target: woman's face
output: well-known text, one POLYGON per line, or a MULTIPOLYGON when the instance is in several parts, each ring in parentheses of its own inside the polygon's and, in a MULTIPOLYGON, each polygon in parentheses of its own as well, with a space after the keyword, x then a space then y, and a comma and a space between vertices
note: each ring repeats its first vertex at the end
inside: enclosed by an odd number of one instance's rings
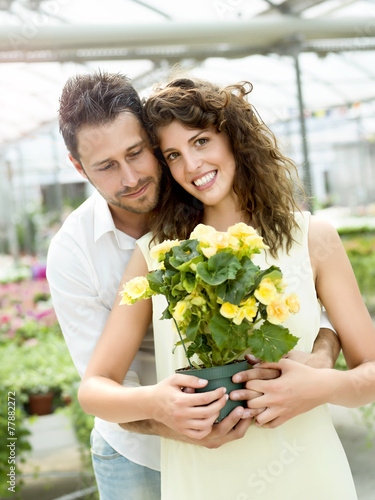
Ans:
POLYGON ((218 133, 213 126, 206 129, 197 129, 189 128, 175 120, 170 124, 159 129, 160 148, 166 160, 174 179, 188 192, 201 201, 204 205, 215 206, 231 201, 235 201, 236 197, 233 189, 233 185, 236 168, 235 161, 228 136, 225 132, 218 133))

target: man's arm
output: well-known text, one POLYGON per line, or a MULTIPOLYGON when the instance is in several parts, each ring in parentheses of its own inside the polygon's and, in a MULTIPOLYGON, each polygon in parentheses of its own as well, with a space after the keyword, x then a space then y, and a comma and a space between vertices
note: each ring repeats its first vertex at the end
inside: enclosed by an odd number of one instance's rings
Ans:
POLYGON ((211 433, 202 439, 191 439, 174 431, 165 425, 154 420, 145 420, 136 422, 132 422, 124 424, 118 424, 123 428, 129 431, 145 434, 151 434, 192 444, 196 444, 211 449, 218 448, 224 444, 234 440, 242 438, 253 420, 250 418, 251 410, 241 407, 237 407, 224 419, 219 423, 214 425, 211 433))
POLYGON ((284 357, 300 362, 314 368, 334 368, 336 361, 341 350, 341 345, 338 337, 331 328, 320 328, 319 333, 314 343, 312 353, 307 353, 300 351, 292 351, 285 356, 284 357))

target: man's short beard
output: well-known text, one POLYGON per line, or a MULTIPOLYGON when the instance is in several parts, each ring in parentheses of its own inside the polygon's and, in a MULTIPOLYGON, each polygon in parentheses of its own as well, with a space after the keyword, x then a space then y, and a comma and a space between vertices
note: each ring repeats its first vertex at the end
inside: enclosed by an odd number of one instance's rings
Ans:
POLYGON ((134 205, 121 202, 116 198, 110 198, 103 193, 97 186, 94 186, 104 199, 110 204, 116 207, 127 211, 131 213, 138 214, 145 214, 149 213, 155 209, 159 202, 160 194, 160 182, 158 178, 155 184, 155 191, 154 195, 152 199, 148 199, 147 195, 139 198, 138 203, 134 205))
POLYGON ((138 214, 146 214, 154 210, 158 204, 159 200, 160 192, 159 186, 155 194, 155 198, 152 200, 150 200, 150 204, 142 204, 142 199, 140 199, 140 207, 128 206, 125 204, 112 199, 106 199, 106 201, 112 205, 125 210, 131 213, 138 214))

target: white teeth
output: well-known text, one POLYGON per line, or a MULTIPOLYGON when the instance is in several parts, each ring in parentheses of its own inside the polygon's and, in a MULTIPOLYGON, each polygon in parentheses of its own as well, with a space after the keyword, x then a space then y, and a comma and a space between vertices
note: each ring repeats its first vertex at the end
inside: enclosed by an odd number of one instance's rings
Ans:
POLYGON ((203 186, 212 180, 216 175, 216 171, 214 172, 212 172, 192 182, 194 184, 199 187, 203 186))

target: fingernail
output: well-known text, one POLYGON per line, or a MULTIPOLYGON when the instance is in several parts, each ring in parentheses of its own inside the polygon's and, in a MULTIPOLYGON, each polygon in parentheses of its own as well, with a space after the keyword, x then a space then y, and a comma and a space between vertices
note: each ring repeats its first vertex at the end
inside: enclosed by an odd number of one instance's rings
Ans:
POLYGON ((227 401, 229 399, 229 395, 227 394, 225 394, 225 400, 227 401))
POLYGON ((224 395, 227 391, 227 388, 225 387, 222 388, 223 393, 224 395))
POLYGON ((204 386, 206 385, 208 381, 204 379, 200 379, 199 378, 198 383, 200 386, 204 386))
POLYGON ((250 409, 245 409, 243 413, 242 418, 250 418, 252 416, 251 411, 250 409))
POLYGON ((231 399, 234 400, 238 400, 239 398, 239 394, 235 392, 232 392, 231 395, 231 399))

